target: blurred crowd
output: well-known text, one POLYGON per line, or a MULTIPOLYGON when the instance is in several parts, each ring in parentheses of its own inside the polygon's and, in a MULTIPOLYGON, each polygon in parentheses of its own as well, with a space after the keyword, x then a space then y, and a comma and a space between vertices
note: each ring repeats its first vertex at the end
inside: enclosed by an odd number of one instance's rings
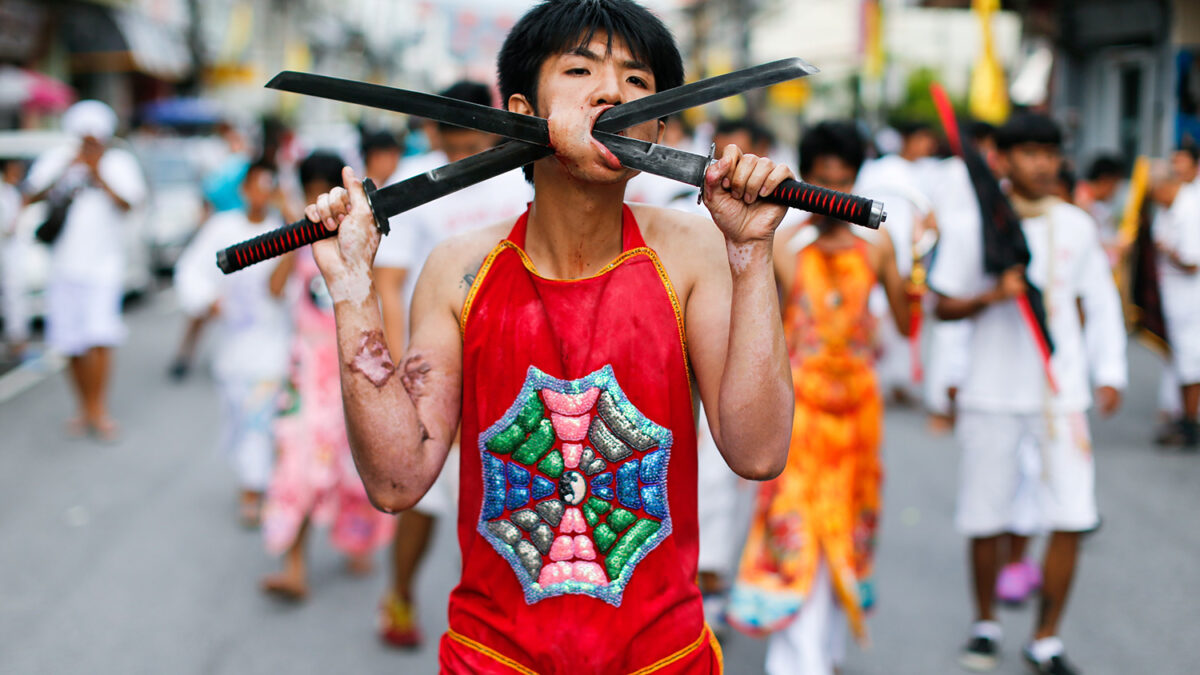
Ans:
MULTIPOLYGON (((1163 353, 1160 419, 1146 421, 1148 440, 1194 452, 1200 445, 1200 182, 1194 144, 1158 160, 1102 154, 1078 168, 1063 160, 1061 130, 1047 117, 1024 111, 999 128, 976 121, 949 135, 932 120, 904 120, 875 131, 859 120, 806 123, 798 149, 784 148, 754 116, 692 124, 682 115, 666 119, 663 143, 701 152, 730 145, 798 167, 804 181, 884 201, 889 219, 879 233, 792 211, 777 235, 780 287, 795 368, 824 392, 798 397, 797 432, 809 445, 780 480, 760 488, 733 475, 701 422, 700 583, 711 625, 772 635, 767 665, 770 672, 829 672, 842 658, 846 633, 865 638, 863 613, 872 606, 871 563, 883 469, 878 457, 883 402, 926 410, 930 434, 956 433, 965 454, 957 526, 972 540, 975 616, 962 661, 974 670, 994 667, 1000 636, 992 605, 1023 602, 1041 589, 1055 601, 1038 619, 1025 655, 1045 672, 1069 672, 1057 628, 1073 572, 1078 537, 1098 526, 1086 413, 1094 401, 1104 415, 1117 410, 1126 381, 1126 335, 1143 338, 1163 353), (1025 249, 993 269, 980 263, 998 252, 1012 227, 1023 228, 1025 249), (1026 554, 1029 538, 1050 533, 1045 564, 1035 564, 1026 554), (802 608, 778 602, 789 594, 806 599, 802 608), (811 365, 837 357, 840 370, 811 365)), ((483 132, 413 119, 403 131, 359 128, 357 143, 302 138, 275 119, 249 131, 223 122, 200 139, 173 138, 161 130, 138 129, 121 140, 116 115, 100 101, 82 101, 62 115, 62 136, 35 156, 1 156, 0 220, 5 357, 14 363, 42 352, 31 328, 44 317, 44 349, 66 358, 78 409, 66 422, 67 433, 112 442, 121 432, 107 404, 115 350, 126 337, 121 304, 131 291, 129 261, 147 259, 127 230, 149 222, 181 231, 158 239, 151 266, 172 284, 181 319, 178 348, 164 375, 176 381, 193 376, 207 348, 224 421, 217 443, 234 467, 241 524, 262 529, 265 549, 280 559, 280 571, 262 580, 263 591, 296 602, 310 594, 304 558, 314 525, 329 526, 331 544, 346 555, 349 574, 370 573, 376 551, 388 548, 389 589, 378 607, 382 639, 409 648, 423 643, 413 589, 434 523, 456 513, 455 471, 446 471, 419 506, 394 518, 373 509, 354 468, 342 418, 332 301, 308 248, 226 277, 213 264, 217 250, 302 218, 304 205, 341 184, 343 164, 383 186, 486 150, 498 140, 483 132)), ((403 353, 413 284, 433 245, 462 231, 521 214, 533 190, 517 170, 394 217, 378 254, 374 276, 391 353, 403 353)), ((696 189, 643 173, 629 183, 626 200, 696 211, 696 189)), ((463 81, 441 94, 483 105, 496 104, 487 84, 463 81)))

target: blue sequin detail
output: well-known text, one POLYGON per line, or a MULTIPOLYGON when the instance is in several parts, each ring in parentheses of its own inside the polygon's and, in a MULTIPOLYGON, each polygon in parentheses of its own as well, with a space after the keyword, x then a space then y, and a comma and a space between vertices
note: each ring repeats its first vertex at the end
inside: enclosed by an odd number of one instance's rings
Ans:
POLYGON ((513 510, 518 509, 524 506, 529 502, 530 494, 528 488, 512 488, 508 490, 505 506, 507 510, 513 510))
POLYGON ((523 487, 528 487, 530 482, 530 472, 523 467, 515 463, 510 462, 507 466, 508 481, 514 486, 523 487))
POLYGON ((481 512, 481 518, 486 521, 497 518, 503 513, 505 503, 506 483, 504 471, 504 462, 493 455, 484 452, 483 458, 484 476, 484 501, 481 512))
POLYGON ((650 486, 643 486, 641 490, 641 495, 646 513, 659 518, 665 518, 667 515, 667 506, 665 492, 661 486, 655 485, 650 486))
MULTIPOLYGON (((585 595, 599 599, 615 607, 621 606, 623 593, 641 560, 672 533, 672 522, 666 500, 665 472, 673 437, 670 431, 646 418, 626 397, 609 365, 577 380, 560 380, 530 366, 523 386, 512 404, 503 416, 478 436, 478 447, 482 460, 484 495, 481 517, 476 529, 509 564, 523 589, 526 602, 532 604, 547 598, 565 595, 585 595), (513 424, 527 403, 546 389, 569 395, 583 394, 596 387, 611 397, 631 425, 654 442, 662 467, 653 467, 661 484, 646 492, 639 492, 639 469, 644 462, 639 462, 637 456, 648 457, 647 453, 637 451, 628 460, 611 462, 617 475, 595 476, 591 492, 594 497, 612 501, 614 490, 627 508, 631 499, 636 509, 643 499, 656 501, 654 505, 647 504, 646 513, 661 520, 659 529, 633 552, 617 576, 600 585, 572 580, 544 586, 538 583, 539 570, 534 569, 533 560, 523 560, 515 547, 506 543, 487 528, 490 520, 510 517, 514 510, 537 505, 557 495, 557 484, 535 473, 523 478, 519 472, 511 476, 504 462, 487 449, 487 443, 513 424)), ((542 554, 542 568, 551 560, 542 554)), ((587 536, 593 537, 593 528, 588 527, 587 536)))
POLYGON ((622 505, 630 509, 637 509, 641 507, 641 501, 638 482, 639 460, 633 459, 618 468, 617 475, 617 496, 622 505))
POLYGON ((557 489, 556 483, 541 476, 536 476, 533 478, 532 491, 532 497, 535 499, 541 499, 555 493, 557 489))
POLYGON ((613 479, 613 474, 610 472, 605 472, 592 479, 591 484, 593 489, 598 487, 611 486, 613 479))
POLYGON ((642 458, 641 469, 641 482, 648 484, 658 484, 663 482, 666 476, 667 462, 667 452, 664 450, 660 450, 647 454, 642 458))

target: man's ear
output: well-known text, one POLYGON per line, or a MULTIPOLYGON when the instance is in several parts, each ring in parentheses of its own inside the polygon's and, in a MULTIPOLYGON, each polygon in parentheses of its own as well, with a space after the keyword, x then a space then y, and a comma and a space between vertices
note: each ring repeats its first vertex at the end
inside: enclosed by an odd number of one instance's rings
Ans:
POLYGON ((507 102, 507 110, 515 113, 527 115, 536 115, 536 111, 534 107, 523 94, 516 93, 510 96, 507 102))
POLYGON ((664 137, 666 128, 666 122, 662 120, 658 120, 658 130, 655 143, 661 143, 664 137))

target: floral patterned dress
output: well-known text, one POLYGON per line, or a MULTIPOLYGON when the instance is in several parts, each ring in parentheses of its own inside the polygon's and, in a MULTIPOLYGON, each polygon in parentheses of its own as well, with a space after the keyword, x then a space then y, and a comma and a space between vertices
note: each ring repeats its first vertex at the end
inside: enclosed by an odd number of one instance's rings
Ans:
POLYGON ((263 531, 268 551, 280 554, 292 545, 306 517, 318 524, 332 524, 331 537, 334 546, 350 556, 372 552, 390 541, 395 518, 376 510, 370 503, 352 458, 343 418, 333 304, 309 248, 299 252, 289 289, 294 327, 290 375, 283 412, 274 420, 277 456, 267 495, 263 518, 263 531))
POLYGON ((876 278, 867 255, 867 243, 859 241, 855 246, 827 252, 811 244, 797 255, 796 282, 786 302, 785 321, 795 392, 795 411, 790 452, 784 473, 761 487, 729 609, 729 621, 744 632, 760 635, 781 630, 796 618, 810 590, 823 556, 832 576, 834 590, 857 638, 865 639, 862 612, 873 603, 870 580, 882 476, 879 454, 883 409, 873 370, 874 320, 866 304, 876 278))

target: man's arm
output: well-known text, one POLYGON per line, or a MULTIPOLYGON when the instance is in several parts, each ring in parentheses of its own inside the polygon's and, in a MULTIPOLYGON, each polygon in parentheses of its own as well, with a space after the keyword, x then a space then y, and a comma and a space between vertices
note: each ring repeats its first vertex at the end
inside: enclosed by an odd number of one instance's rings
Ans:
POLYGON ((891 236, 880 236, 871 245, 876 257, 876 272, 879 282, 883 285, 898 332, 907 338, 911 332, 911 312, 906 280, 900 276, 897 265, 891 236))
POLYGON ((1084 319, 1083 332, 1093 384, 1097 387, 1097 403, 1101 413, 1106 417, 1115 414, 1121 403, 1121 391, 1125 389, 1128 379, 1126 357, 1127 340, 1121 303, 1104 250, 1094 230, 1090 230, 1077 282, 1084 319))
POLYGON ((395 363, 385 340, 378 296, 373 285, 371 265, 380 239, 360 182, 347 167, 342 176, 349 190, 338 188, 307 208, 306 216, 338 231, 338 237, 315 243, 312 249, 334 299, 344 411, 355 463, 371 501, 381 510, 393 512, 410 508, 426 493, 441 469, 457 428, 461 391, 461 344, 457 321, 445 291, 456 287, 441 277, 455 267, 439 257, 450 255, 441 247, 431 257, 430 271, 419 280, 413 303, 413 332, 410 350, 400 363, 395 363))
POLYGON ((743 477, 762 481, 777 476, 786 464, 794 407, 794 394, 780 314, 772 251, 774 231, 785 213, 785 208, 757 200, 791 175, 787 167, 750 155, 744 156, 731 145, 706 175, 705 202, 724 237, 724 247, 716 237, 706 238, 694 263, 696 281, 687 304, 686 324, 690 355, 713 437, 731 470, 743 477))
POLYGON ((403 354, 408 337, 407 332, 404 289, 408 272, 406 268, 388 267, 376 267, 374 271, 375 284, 379 296, 382 312, 383 329, 389 349, 394 354, 403 354))
POLYGON ((1025 292, 1024 267, 1014 267, 1004 272, 994 288, 972 297, 962 298, 948 296, 938 293, 935 313, 938 319, 945 321, 971 318, 993 304, 1015 298, 1025 292))

